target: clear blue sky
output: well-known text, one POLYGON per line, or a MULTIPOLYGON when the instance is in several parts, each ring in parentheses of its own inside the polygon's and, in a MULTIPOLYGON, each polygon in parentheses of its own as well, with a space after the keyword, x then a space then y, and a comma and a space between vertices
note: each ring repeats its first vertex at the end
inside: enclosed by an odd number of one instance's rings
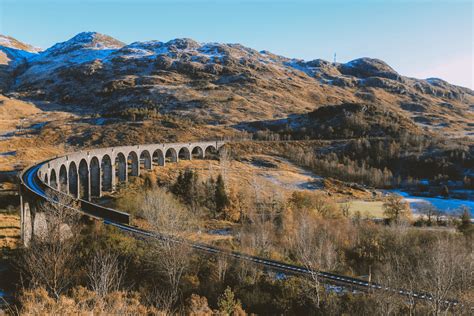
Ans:
POLYGON ((440 77, 453 83, 473 88, 473 1, 445 0, 351 0, 314 1, 294 0, 227 1, 181 0, 170 1, 122 0, 82 1, 74 0, 0 0, 0 32, 44 49, 59 41, 64 41, 82 31, 96 31, 110 35, 126 43, 154 39, 164 41, 180 37, 189 37, 201 42, 216 42, 239 43, 260 50, 265 49, 281 55, 309 60, 317 58, 332 60, 335 51, 340 62, 366 56, 383 59, 402 74, 421 78, 440 77))

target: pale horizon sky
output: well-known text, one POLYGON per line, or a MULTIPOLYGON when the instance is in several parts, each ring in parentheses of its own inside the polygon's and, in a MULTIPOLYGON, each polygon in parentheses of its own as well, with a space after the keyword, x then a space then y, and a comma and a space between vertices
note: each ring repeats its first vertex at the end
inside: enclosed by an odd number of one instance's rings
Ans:
POLYGON ((245 0, 165 0, 161 1, 141 0, 81 0, 0 0, 0 34, 8 35, 26 43, 45 49, 58 42, 65 41, 82 31, 95 31, 109 35, 126 43, 149 40, 167 41, 176 38, 187 37, 203 42, 239 43, 258 50, 267 50, 283 56, 308 60, 319 58, 332 60, 335 52, 339 63, 362 57, 378 58, 386 62, 402 75, 420 78, 437 77, 452 83, 474 89, 473 14, 473 1, 455 0, 320 0, 259 0, 255 1, 245 0))

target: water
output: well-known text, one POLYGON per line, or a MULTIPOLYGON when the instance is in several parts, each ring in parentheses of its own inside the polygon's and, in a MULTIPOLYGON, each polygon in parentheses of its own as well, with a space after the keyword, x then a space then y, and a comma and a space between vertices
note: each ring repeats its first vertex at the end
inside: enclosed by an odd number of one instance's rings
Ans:
POLYGON ((208 231, 209 234, 218 235, 224 236, 231 235, 232 231, 230 228, 225 228, 223 229, 217 229, 208 231))
POLYGON ((388 190, 389 192, 397 194, 403 197, 403 199, 409 203, 412 210, 417 211, 422 207, 428 204, 432 205, 443 212, 449 214, 457 215, 457 213, 461 207, 467 207, 473 216, 474 210, 474 200, 460 199, 447 198, 435 197, 427 197, 415 196, 403 191, 397 190, 388 190))

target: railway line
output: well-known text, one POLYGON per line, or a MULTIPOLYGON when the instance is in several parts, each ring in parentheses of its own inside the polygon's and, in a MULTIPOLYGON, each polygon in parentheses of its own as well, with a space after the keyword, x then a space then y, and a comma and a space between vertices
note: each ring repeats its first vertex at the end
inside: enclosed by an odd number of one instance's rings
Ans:
MULTIPOLYGON (((137 237, 135 238, 161 240, 166 239, 178 243, 187 243, 191 247, 197 250, 205 253, 225 256, 236 260, 240 260, 250 262, 272 271, 281 272, 287 275, 296 275, 304 277, 313 277, 317 276, 322 283, 337 285, 342 287, 366 292, 373 291, 388 291, 419 300, 433 300, 433 297, 428 293, 413 292, 408 290, 391 288, 361 279, 333 273, 312 270, 305 267, 255 256, 249 255, 244 253, 217 248, 207 244, 191 242, 186 240, 160 234, 139 228, 131 225, 118 222, 106 216, 100 216, 98 212, 91 211, 89 205, 89 210, 85 209, 73 209, 87 216, 97 220, 103 221, 104 224, 115 227, 121 231, 137 237)), ((57 200, 51 199, 46 192, 47 186, 42 182, 38 176, 38 171, 44 163, 33 166, 24 170, 20 176, 21 186, 31 194, 44 201, 48 201, 52 203, 61 203, 57 200)), ((453 307, 460 304, 455 300, 447 300, 442 303, 453 307)), ((95 204, 77 199, 81 204, 91 205, 95 204)), ((67 204, 62 206, 70 208, 67 204)), ((99 209, 104 207, 96 205, 99 209)))

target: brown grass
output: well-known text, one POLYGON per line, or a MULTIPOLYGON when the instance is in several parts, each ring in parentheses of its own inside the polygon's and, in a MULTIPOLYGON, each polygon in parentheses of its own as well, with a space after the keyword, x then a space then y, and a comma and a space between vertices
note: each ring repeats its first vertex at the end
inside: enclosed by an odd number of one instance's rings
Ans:
POLYGON ((0 249, 7 248, 12 249, 17 247, 20 239, 20 217, 17 215, 12 215, 0 213, 0 249))
POLYGON ((51 122, 59 122, 61 125, 74 116, 68 113, 55 111, 44 112, 31 103, 7 97, 0 95, 0 135, 9 134, 13 135, 0 137, 0 171, 6 171, 19 169, 27 165, 59 154, 64 153, 66 140, 64 135, 59 143, 42 136, 40 132, 31 128, 32 125, 40 123, 51 122))

